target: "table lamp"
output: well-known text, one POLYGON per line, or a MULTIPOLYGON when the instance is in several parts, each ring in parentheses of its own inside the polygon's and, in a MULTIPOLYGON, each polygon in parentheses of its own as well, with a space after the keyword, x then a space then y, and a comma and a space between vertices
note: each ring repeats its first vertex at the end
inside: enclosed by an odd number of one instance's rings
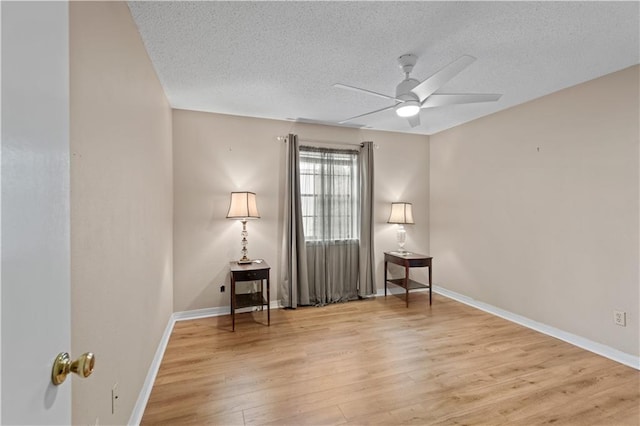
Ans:
POLYGON ((247 237, 248 233, 246 228, 247 220, 260 218, 257 207, 255 193, 251 192, 232 192, 229 209, 226 218, 233 219, 237 219, 241 220, 243 228, 241 234, 242 238, 241 242, 242 248, 242 258, 238 260, 238 264, 249 263, 253 262, 247 256, 248 251, 247 247, 248 243, 247 237))
POLYGON ((412 204, 404 202, 391 203, 391 212, 387 223, 398 224, 399 226, 397 232, 397 241, 400 248, 399 253, 406 253, 404 247, 406 239, 406 232, 404 228, 404 224, 414 224, 412 209, 412 204))

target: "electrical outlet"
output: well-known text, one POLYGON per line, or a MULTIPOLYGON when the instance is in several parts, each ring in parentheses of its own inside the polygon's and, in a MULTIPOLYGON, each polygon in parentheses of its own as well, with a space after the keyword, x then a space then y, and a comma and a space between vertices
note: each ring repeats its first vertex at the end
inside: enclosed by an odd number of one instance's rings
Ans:
POLYGON ((626 312, 622 311, 614 311, 614 323, 617 325, 622 326, 626 326, 626 312))
POLYGON ((111 399, 112 407, 112 414, 115 414, 117 410, 118 412, 119 410, 119 396, 118 383, 116 382, 113 386, 111 391, 112 401, 111 399))
POLYGON ((225 291, 225 285, 221 285, 220 288, 220 292, 224 293, 225 291))

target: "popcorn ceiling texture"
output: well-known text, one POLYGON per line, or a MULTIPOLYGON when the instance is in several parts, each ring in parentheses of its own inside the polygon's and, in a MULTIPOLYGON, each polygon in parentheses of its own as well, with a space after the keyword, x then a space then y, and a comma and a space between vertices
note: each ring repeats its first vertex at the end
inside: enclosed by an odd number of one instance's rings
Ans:
POLYGON ((352 124, 382 130, 427 134, 432 134, 474 119, 639 63, 640 6, 637 2, 242 2, 129 2, 129 7, 172 107, 262 118, 303 120, 332 123, 390 105, 385 99, 331 87, 338 82, 392 95, 403 76, 395 59, 402 54, 413 53, 419 57, 411 76, 421 81, 464 53, 479 59, 440 89, 439 93, 503 93, 502 99, 496 103, 459 105, 421 110, 422 126, 412 129, 391 110, 357 120, 352 124))

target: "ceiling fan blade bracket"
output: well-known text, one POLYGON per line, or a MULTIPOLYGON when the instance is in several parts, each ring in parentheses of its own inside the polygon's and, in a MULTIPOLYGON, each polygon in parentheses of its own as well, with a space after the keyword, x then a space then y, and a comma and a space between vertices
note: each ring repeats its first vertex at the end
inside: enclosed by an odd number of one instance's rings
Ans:
POLYGON ((412 92, 423 102, 432 94, 450 80, 476 60, 476 58, 469 55, 464 55, 451 63, 450 63, 422 82, 412 89, 412 92))

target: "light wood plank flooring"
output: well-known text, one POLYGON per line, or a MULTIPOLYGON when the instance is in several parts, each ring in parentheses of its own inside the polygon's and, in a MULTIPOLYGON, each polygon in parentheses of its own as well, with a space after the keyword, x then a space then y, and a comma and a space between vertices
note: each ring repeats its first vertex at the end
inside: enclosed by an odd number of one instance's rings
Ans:
POLYGON ((430 308, 427 293, 412 293, 410 308, 405 308, 403 297, 392 296, 315 308, 271 311, 271 327, 266 326, 266 311, 236 316, 236 333, 231 332, 230 316, 178 322, 175 326, 141 424, 256 425, 405 424, 438 425, 468 424, 497 425, 569 424, 574 425, 640 425, 640 372, 571 345, 435 294, 430 308))

